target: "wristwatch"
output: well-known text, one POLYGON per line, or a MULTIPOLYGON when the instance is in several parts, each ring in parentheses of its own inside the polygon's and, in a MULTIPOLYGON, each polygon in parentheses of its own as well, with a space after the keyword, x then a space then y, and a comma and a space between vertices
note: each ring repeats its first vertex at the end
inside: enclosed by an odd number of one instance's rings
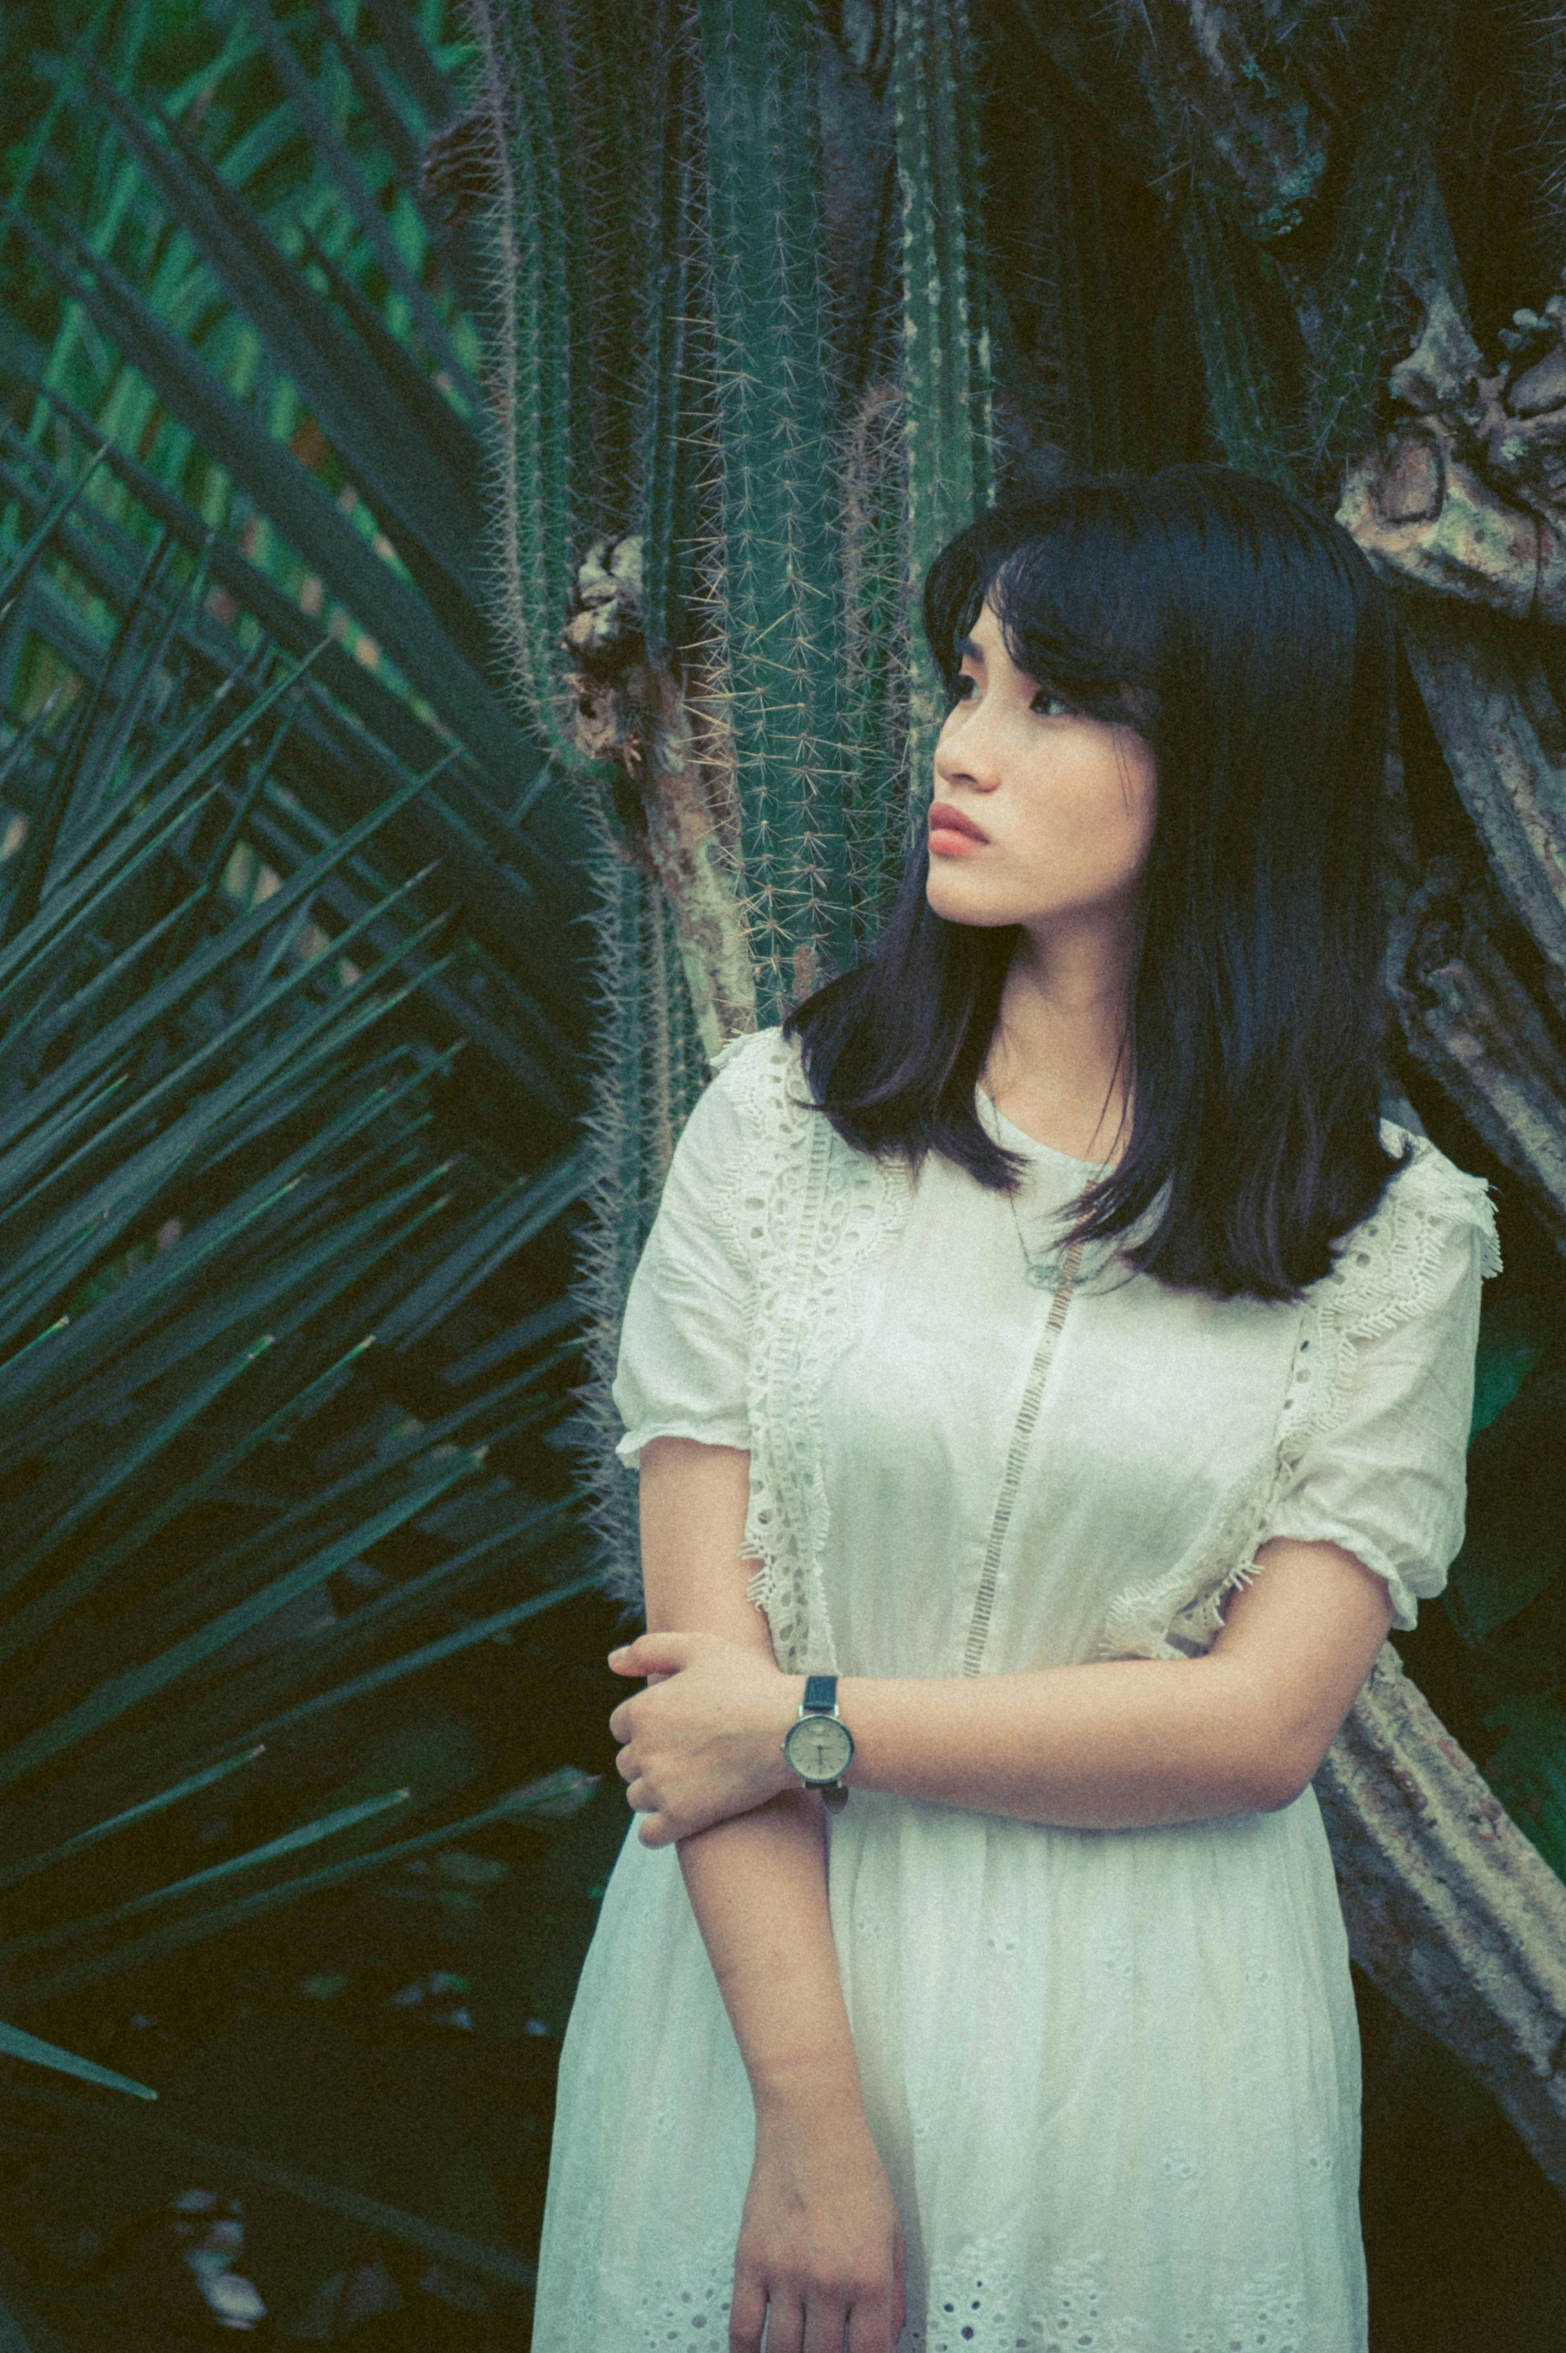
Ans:
POLYGON ((782 1751, 806 1788, 820 1789, 827 1804, 840 1807, 850 1794, 841 1781, 854 1755, 853 1737, 837 1712, 837 1675, 811 1675, 806 1678, 804 1697, 797 1716, 781 1743, 782 1751))

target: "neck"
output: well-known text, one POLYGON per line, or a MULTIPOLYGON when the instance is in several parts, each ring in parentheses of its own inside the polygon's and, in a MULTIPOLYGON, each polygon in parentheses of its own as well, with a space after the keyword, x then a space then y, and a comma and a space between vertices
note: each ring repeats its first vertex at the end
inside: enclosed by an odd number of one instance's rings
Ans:
POLYGON ((1015 1118, 1014 1105, 1053 1125, 1088 1136, 1082 1157, 1094 1157, 1114 1137, 1129 1109, 1123 1048, 1129 991, 1129 945, 1123 926, 1072 927, 1056 924, 1044 940, 1024 931, 1005 981, 997 1024, 985 1067, 984 1082, 991 1095, 1015 1118))

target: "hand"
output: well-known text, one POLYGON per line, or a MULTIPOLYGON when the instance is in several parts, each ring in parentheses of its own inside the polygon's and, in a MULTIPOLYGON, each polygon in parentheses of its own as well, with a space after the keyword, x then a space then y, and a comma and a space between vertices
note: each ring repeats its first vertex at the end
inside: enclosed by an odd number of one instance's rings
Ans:
POLYGON ((862 2116, 825 2120, 816 2112, 787 2111, 774 2117, 758 2111, 757 2148, 737 2248, 728 2353, 758 2353, 768 2307, 767 2353, 845 2353, 862 2353, 893 2353, 906 2316, 903 2230, 883 2162, 862 2116))
POLYGON ((786 1675, 757 1651, 712 1633, 647 1634, 608 1656, 615 1673, 649 1677, 650 1688, 619 1704, 609 1719, 609 1730, 623 1745, 616 1760, 632 1808, 645 1815, 638 1836, 647 1847, 669 1844, 733 1815, 747 1812, 799 1784, 780 1747, 803 1699, 804 1677, 786 1675))

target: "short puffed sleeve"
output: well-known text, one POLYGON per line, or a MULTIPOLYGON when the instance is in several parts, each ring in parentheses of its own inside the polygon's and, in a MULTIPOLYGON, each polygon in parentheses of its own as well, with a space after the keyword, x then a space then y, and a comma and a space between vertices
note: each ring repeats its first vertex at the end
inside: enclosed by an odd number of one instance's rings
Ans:
MULTIPOLYGON (((626 1429, 615 1450, 623 1462, 636 1464, 641 1448, 655 1436, 678 1436, 743 1449, 750 1447, 747 1411, 749 1271, 736 1220, 726 1211, 750 1141, 733 1087, 717 1075, 699 1097, 675 1146, 656 1217, 629 1287, 611 1396, 626 1429)), ((719 1072, 732 1057, 733 1041, 714 1064, 719 1072)))
POLYGON ((1421 1138, 1416 1159, 1393 1177, 1378 1212, 1344 1246, 1337 1275, 1322 1285, 1304 1327, 1294 1443, 1286 1445, 1286 1476, 1258 1542, 1277 1536, 1338 1544, 1387 1581, 1399 1630, 1415 1628, 1418 1601, 1439 1595, 1464 1537, 1467 1450, 1471 1422, 1482 1279, 1501 1269, 1492 1207, 1483 1181, 1465 1174, 1421 1138))

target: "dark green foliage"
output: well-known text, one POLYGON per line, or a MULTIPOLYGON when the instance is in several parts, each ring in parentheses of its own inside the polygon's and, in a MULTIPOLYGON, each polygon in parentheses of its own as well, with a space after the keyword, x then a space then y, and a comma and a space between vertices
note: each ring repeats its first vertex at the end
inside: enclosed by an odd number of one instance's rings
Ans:
POLYGON ((1474 1435, 1469 1452, 1469 1533, 1454 1568, 1444 1607, 1461 1640, 1450 1670, 1462 1677, 1464 1703, 1476 1720, 1463 1730, 1508 1809, 1559 1873, 1566 1877, 1566 1662, 1566 1476, 1559 1436, 1566 1410, 1566 1357, 1561 1296, 1553 1289, 1510 1293, 1487 1308, 1480 1348, 1474 1435))
MULTIPOLYGON (((487 1003, 520 981, 441 896, 439 833, 459 826, 451 760, 411 776, 298 666, 257 642, 247 654, 213 611, 211 581, 165 542, 137 567, 135 539, 102 512, 102 481, 64 486, 19 452, 0 480, 33 529, 0 588, 0 665, 12 702, 0 721, 0 1163, 3 1584, 0 1852, 6 1983, 0 2046, 115 2085, 140 2079, 92 2056, 117 1988, 308 1899, 316 1906, 491 1829, 572 1809, 578 1773, 448 1802, 478 1763, 430 1778, 395 1752, 356 1789, 334 1761, 342 1718, 364 1733, 412 1687, 592 1587, 572 1488, 537 1445, 560 1415, 556 1368, 575 1346, 535 1249, 580 1189, 570 1152, 515 1157, 527 1087, 501 1058, 482 1081, 491 1116, 471 1127, 459 1070, 487 1048, 487 1003), (214 1855, 196 1836, 220 1787, 252 1831, 214 1855), (409 874, 392 842, 404 827, 428 854, 409 874), (351 761, 359 807, 341 797, 351 761)), ((68 2112, 67 2165, 97 2111, 68 2112)), ((524 2279, 516 2257, 446 2251, 524 2279)), ((378 2229, 425 2229, 389 2208, 378 2229)), ((31 2069, 0 2088, 30 2097, 31 2069)))
MULTIPOLYGON (((478 506, 484 460, 475 339, 431 258, 475 284, 470 226, 417 224, 408 201, 426 126, 451 122, 451 91, 411 16, 345 49, 324 10, 295 11, 285 33, 321 101, 314 106, 260 16, 243 29, 135 6, 96 28, 126 107, 83 57, 69 68, 26 189, 29 241, 10 235, 0 505, 9 552, 37 538, 0 630, 0 1079, 7 1101, 0 1379, 6 1390, 5 1751, 0 1817, 6 2043, 110 2083, 153 2084, 173 2113, 128 2175, 111 2123, 122 2090, 42 2114, 38 2066, 6 2063, 0 2121, 8 2206, 49 2318, 96 2347, 125 2287, 115 2259, 73 2283, 46 2256, 54 2212, 93 2184, 99 2215, 202 2174, 274 2212, 267 2292, 302 2310, 357 2229, 389 2253, 408 2301, 433 2253, 516 2311, 548 2098, 534 1987, 573 1971, 590 1921, 545 1926, 525 1899, 530 1869, 589 1787, 561 1755, 600 1764, 608 1679, 559 1663, 607 1641, 560 1424, 579 1344, 562 1281, 584 1176, 575 1138, 584 1019, 579 816, 500 692, 478 506), (444 1876, 459 1865, 515 1892, 509 1936, 467 1964, 502 2073, 526 2056, 498 2208, 483 2136, 442 2130, 418 2051, 401 2057, 429 2173, 397 2165, 408 2122, 356 2054, 397 1990, 490 1901, 444 1876), (322 2017, 341 2124, 321 2135, 298 2066, 304 1958, 342 1938, 359 2028, 322 2017), (220 2094, 192 2107, 189 2065, 224 2049, 220 2094), (554 1697, 518 1717, 514 1680, 529 1659, 554 1697), (143 2009, 174 2022, 134 2055, 117 2040, 143 2009)), ((56 2338, 2 2286, 39 2353, 56 2338)))

